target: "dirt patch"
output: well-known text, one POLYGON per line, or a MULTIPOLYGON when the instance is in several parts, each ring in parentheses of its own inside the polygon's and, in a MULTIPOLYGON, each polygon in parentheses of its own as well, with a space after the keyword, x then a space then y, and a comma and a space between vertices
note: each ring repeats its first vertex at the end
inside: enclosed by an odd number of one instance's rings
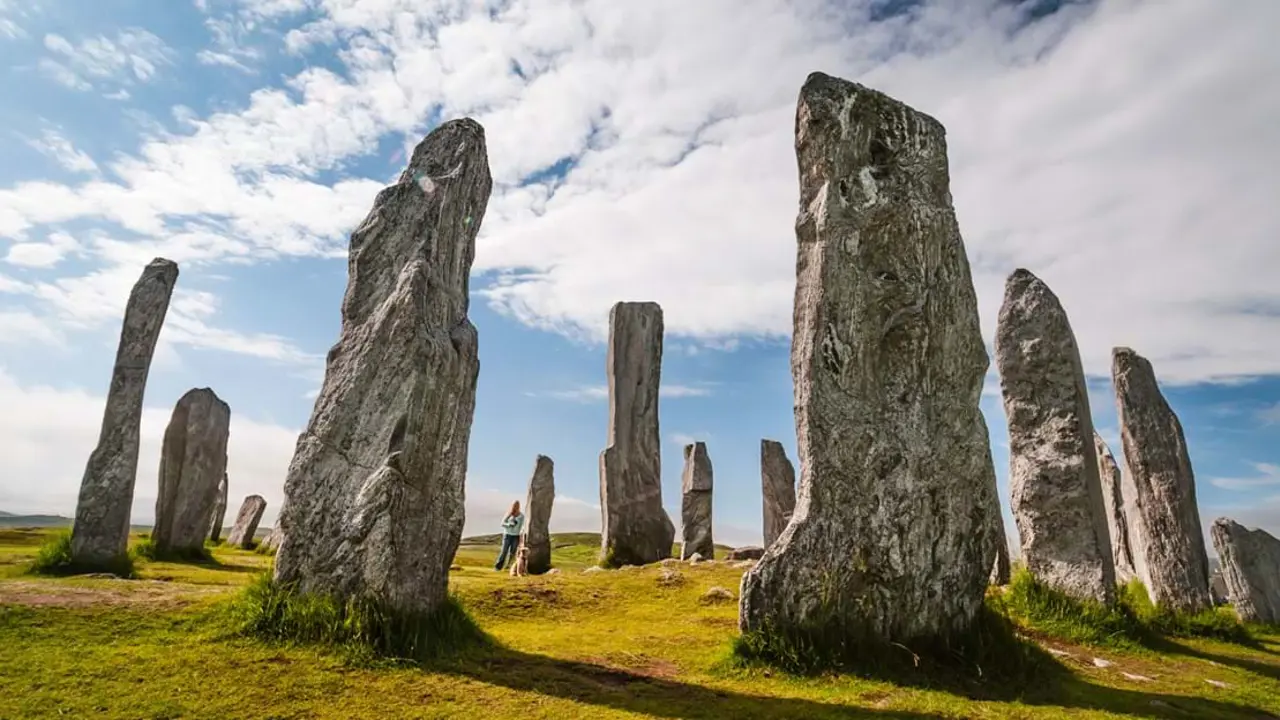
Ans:
POLYGON ((612 653, 604 657, 592 657, 582 658, 582 662, 589 663, 609 673, 630 676, 628 681, 633 682, 641 678, 648 678, 668 680, 677 678, 680 674, 679 666, 670 661, 637 653, 612 653))
POLYGON ((0 605, 18 605, 36 607, 52 607, 73 608, 91 606, 143 605, 166 608, 185 606, 207 596, 226 592, 226 588, 169 583, 148 580, 132 581, 114 579, 105 581, 101 586, 75 585, 44 581, 7 581, 0 583, 0 605))
POLYGON ((495 606, 507 609, 531 609, 558 605, 560 598, 560 592, 553 587, 538 585, 528 585, 519 587, 497 588, 490 592, 490 602, 495 606))

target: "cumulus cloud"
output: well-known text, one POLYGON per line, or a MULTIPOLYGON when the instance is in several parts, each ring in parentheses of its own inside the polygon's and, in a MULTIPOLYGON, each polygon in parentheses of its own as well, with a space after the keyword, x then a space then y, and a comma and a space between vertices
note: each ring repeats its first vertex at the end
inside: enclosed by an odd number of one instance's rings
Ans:
MULTIPOLYGON (((608 400, 608 385, 585 385, 573 389, 552 391, 532 394, 563 400, 584 403, 604 402, 608 400)), ((664 383, 659 390, 660 397, 671 398, 706 397, 712 394, 711 388, 703 386, 694 386, 664 383)))
POLYGON ((26 139, 27 144, 53 159, 66 169, 73 172, 86 173, 97 173, 98 169, 97 163, 87 154, 77 148, 65 137, 57 131, 46 129, 39 138, 30 138, 26 139))

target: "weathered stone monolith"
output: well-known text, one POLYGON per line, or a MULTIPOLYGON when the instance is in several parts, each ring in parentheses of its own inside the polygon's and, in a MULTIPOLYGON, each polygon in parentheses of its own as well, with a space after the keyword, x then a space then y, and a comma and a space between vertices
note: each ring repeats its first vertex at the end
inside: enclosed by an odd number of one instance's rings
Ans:
POLYGON ((1280 540, 1261 529, 1249 529, 1228 518, 1220 517, 1211 524, 1210 535, 1221 564, 1221 575, 1230 601, 1242 621, 1275 624, 1280 622, 1280 540))
POLYGON ((652 302, 619 302, 611 309, 607 369, 609 400, 608 445, 599 458, 602 523, 602 563, 613 567, 648 564, 671 556, 675 533, 674 526, 662 504, 659 423, 659 396, 664 324, 661 306, 652 302))
POLYGON ((1122 489, 1129 527, 1129 540, 1136 570, 1156 605, 1193 613, 1211 607, 1208 563, 1196 499, 1195 483, 1182 426, 1160 391, 1151 363, 1129 348, 1119 347, 1112 351, 1112 370, 1126 471, 1122 475, 1122 489))
POLYGON ((551 544, 549 526, 555 496, 554 475, 554 464, 551 458, 543 455, 538 455, 535 462, 535 467, 529 483, 525 507, 526 521, 522 531, 522 544, 528 549, 526 571, 530 574, 542 574, 551 569, 551 544))
POLYGON ((1025 269, 1016 269, 1008 278, 998 319, 994 346, 1010 440, 1010 483, 1012 511, 1019 533, 1022 557, 1033 577, 1075 598, 1110 603, 1115 599, 1115 574, 1086 383, 1078 347, 1066 313, 1055 294, 1044 282, 1025 269))
POLYGON ((981 606, 994 560, 998 523, 989 516, 997 504, 988 433, 978 404, 989 360, 980 333, 976 297, 967 259, 951 203, 944 127, 934 119, 879 92, 820 73, 812 73, 800 92, 795 131, 802 201, 797 222, 798 256, 791 360, 801 481, 795 513, 783 534, 742 581, 740 629, 781 636, 798 633, 855 650, 862 641, 911 643, 967 631, 981 606))
POLYGON ((1129 528, 1122 490, 1122 472, 1109 447, 1095 430, 1094 442, 1107 517, 1108 528, 1116 577, 1116 581, 1121 584, 1127 583, 1136 577, 1129 537, 1129 528))
POLYGON ((209 533, 209 537, 215 544, 220 542, 228 501, 229 478, 225 472, 219 483, 215 503, 212 509, 209 533))
POLYGON ((250 495, 245 498, 239 511, 232 529, 227 540, 228 545, 245 549, 251 549, 254 545, 254 538, 267 505, 266 499, 258 495, 250 495))
POLYGON ((218 499, 219 486, 225 475, 230 419, 230 407, 208 388, 190 390, 180 398, 173 411, 164 435, 159 466, 159 483, 152 537, 158 551, 165 553, 199 552, 203 550, 205 538, 210 533, 209 520, 218 499))
POLYGON ((785 449, 780 442, 762 438, 761 445, 761 465, 763 508, 764 548, 770 547, 782 533, 791 519, 795 505, 795 473, 793 465, 787 457, 785 449))
POLYGON ((696 553, 704 560, 713 559, 715 551, 712 532, 712 514, 713 468, 704 441, 684 445, 684 465, 682 475, 682 540, 681 559, 687 559, 696 553))
POLYGON ((397 183, 380 191, 368 216, 350 237, 348 286, 343 301, 340 337, 327 356, 324 382, 287 474, 280 526, 284 535, 275 562, 275 581, 293 583, 300 592, 374 598, 387 607, 406 613, 431 613, 447 599, 448 572, 464 526, 464 485, 479 370, 477 331, 468 318, 470 269, 475 255, 475 241, 492 187, 483 128, 472 119, 443 122, 420 142, 397 183))
POLYGON ((98 443, 88 460, 80 489, 72 535, 72 562, 85 567, 110 565, 126 558, 140 441, 140 426, 146 384, 154 351, 179 273, 178 266, 170 260, 157 258, 149 263, 132 289, 126 307, 98 443))
POLYGON ((277 551, 283 536, 281 529, 278 524, 270 530, 260 543, 257 549, 266 552, 272 552, 277 551))

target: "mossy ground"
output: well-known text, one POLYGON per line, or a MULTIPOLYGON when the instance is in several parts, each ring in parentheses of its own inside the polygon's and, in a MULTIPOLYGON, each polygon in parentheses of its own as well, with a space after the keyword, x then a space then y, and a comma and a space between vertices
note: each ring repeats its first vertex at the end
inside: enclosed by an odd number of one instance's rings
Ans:
POLYGON ((733 662, 737 603, 706 603, 701 596, 714 585, 736 591, 742 571, 722 563, 677 566, 686 582, 662 582, 662 567, 582 573, 599 551, 593 542, 555 548, 552 559, 562 573, 518 579, 492 570, 496 546, 463 545, 450 584, 459 604, 493 642, 489 647, 419 664, 364 662, 314 646, 259 641, 234 633, 228 618, 233 601, 272 561, 251 551, 216 548, 214 565, 137 561, 137 580, 32 577, 24 574, 47 531, 0 531, 0 717, 191 718, 1007 718, 1256 718, 1280 715, 1280 634, 1258 633, 1256 647, 1201 638, 1167 639, 1161 648, 1082 645, 1028 625, 1019 629, 1051 653, 1053 670, 1025 688, 996 685, 980 692, 965 692, 842 675, 797 676, 733 662))

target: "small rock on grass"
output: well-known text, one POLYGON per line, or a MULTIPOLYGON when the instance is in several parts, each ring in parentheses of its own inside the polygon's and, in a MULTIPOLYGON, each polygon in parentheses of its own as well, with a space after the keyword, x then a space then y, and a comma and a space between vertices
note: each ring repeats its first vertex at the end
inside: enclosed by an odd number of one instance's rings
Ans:
POLYGON ((1151 680, 1153 679, 1139 674, 1134 674, 1126 672, 1121 672, 1121 675, 1125 678, 1132 681, 1147 682, 1153 681, 1151 680))
POLYGON ((1229 688, 1230 686, 1228 683, 1220 681, 1208 679, 1204 679, 1206 683, 1218 688, 1229 688))
POLYGON ((717 586, 709 589, 701 596, 700 600, 705 604, 715 604, 735 601, 735 597, 732 591, 722 587, 717 586))
POLYGON ((1110 661, 1100 658, 1095 657, 1092 661, 1094 665, 1099 668, 1105 668, 1111 666, 1113 663, 1110 661))
POLYGON ((599 566, 592 566, 584 569, 582 573, 592 573, 599 572, 603 571, 603 568, 599 566))
POLYGON ((675 586, 683 584, 686 580, 683 574, 677 570, 669 568, 664 568, 660 573, 657 579, 658 584, 665 587, 675 586))

